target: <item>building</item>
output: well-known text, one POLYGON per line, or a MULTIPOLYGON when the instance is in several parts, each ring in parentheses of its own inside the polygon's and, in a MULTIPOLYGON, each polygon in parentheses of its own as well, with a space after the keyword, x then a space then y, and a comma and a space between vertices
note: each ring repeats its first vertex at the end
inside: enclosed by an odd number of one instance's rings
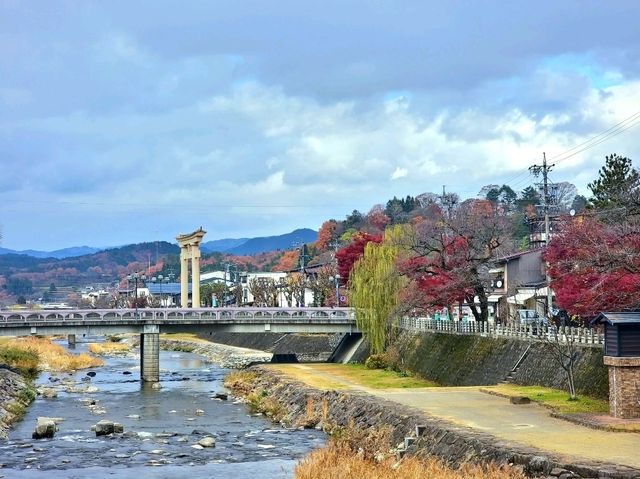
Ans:
POLYGON ((495 310, 495 316, 503 323, 516 320, 519 316, 519 310, 525 310, 535 312, 538 317, 543 318, 547 316, 547 288, 545 272, 545 263, 542 257, 544 249, 539 248, 509 255, 498 259, 490 272, 492 290, 488 300, 495 310))

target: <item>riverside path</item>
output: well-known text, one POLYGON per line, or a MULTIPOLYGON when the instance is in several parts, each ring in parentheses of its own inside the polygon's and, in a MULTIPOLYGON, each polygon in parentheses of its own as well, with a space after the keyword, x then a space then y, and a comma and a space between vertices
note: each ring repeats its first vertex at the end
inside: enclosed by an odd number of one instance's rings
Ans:
POLYGON ((456 425, 478 430, 491 435, 502 441, 527 446, 566 459, 618 464, 640 469, 640 433, 614 432, 592 429, 552 417, 547 409, 537 404, 513 405, 507 399, 482 392, 480 387, 439 387, 395 389, 374 389, 362 386, 346 379, 315 369, 314 365, 287 365, 277 368, 286 374, 290 369, 290 375, 313 386, 323 382, 339 383, 344 389, 358 391, 411 407, 429 415, 456 425))

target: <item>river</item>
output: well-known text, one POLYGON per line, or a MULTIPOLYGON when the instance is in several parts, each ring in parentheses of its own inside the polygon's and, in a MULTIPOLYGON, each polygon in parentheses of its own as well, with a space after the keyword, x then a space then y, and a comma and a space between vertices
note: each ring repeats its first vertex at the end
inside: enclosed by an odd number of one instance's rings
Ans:
MULTIPOLYGON (((213 393, 223 391, 222 379, 227 371, 193 354, 161 351, 161 390, 140 386, 138 356, 105 358, 105 366, 91 370, 97 374, 87 382, 89 369, 70 374, 41 374, 37 381, 40 386, 61 384, 50 380, 72 378, 76 386, 98 390, 84 393, 59 391, 56 398, 46 399, 38 397, 30 407, 23 420, 14 426, 6 441, 0 441, 0 478, 111 478, 213 478, 222 477, 278 479, 291 478, 294 464, 309 451, 324 444, 324 435, 320 431, 287 429, 273 424, 265 417, 250 414, 246 404, 236 403, 230 396, 228 401, 212 399, 213 393), (53 439, 33 440, 31 436, 38 416, 64 417, 53 439), (123 423, 125 434, 97 437, 89 428, 103 418, 123 423), (192 448, 206 434, 216 438, 216 448, 192 448)), ((87 346, 79 343, 75 352, 84 352, 87 346)))

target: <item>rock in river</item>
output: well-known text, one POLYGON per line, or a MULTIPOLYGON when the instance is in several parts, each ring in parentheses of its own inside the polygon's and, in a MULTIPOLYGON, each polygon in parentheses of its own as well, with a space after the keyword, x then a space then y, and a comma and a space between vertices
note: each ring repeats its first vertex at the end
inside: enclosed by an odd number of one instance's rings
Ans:
POLYGON ((216 443, 215 439, 214 438, 209 436, 210 437, 205 437, 199 440, 198 444, 203 447, 215 447, 216 443))
POLYGON ((56 431, 56 424, 52 418, 44 417, 38 417, 36 427, 32 435, 32 439, 53 438, 56 431))
POLYGON ((96 436, 101 436, 116 433, 122 433, 124 429, 122 424, 108 420, 101 420, 91 429, 95 430, 96 436))

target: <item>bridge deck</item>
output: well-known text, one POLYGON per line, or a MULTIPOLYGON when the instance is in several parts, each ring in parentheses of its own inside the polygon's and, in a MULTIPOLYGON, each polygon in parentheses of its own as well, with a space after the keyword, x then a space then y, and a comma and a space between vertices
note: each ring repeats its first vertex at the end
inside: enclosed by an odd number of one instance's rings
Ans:
POLYGON ((143 309, 104 309, 0 311, 0 335, 16 336, 34 334, 46 335, 61 334, 112 334, 122 332, 150 332, 152 326, 155 332, 204 331, 251 332, 278 332, 336 333, 357 332, 353 311, 349 308, 228 308, 164 309, 147 308, 143 309))

